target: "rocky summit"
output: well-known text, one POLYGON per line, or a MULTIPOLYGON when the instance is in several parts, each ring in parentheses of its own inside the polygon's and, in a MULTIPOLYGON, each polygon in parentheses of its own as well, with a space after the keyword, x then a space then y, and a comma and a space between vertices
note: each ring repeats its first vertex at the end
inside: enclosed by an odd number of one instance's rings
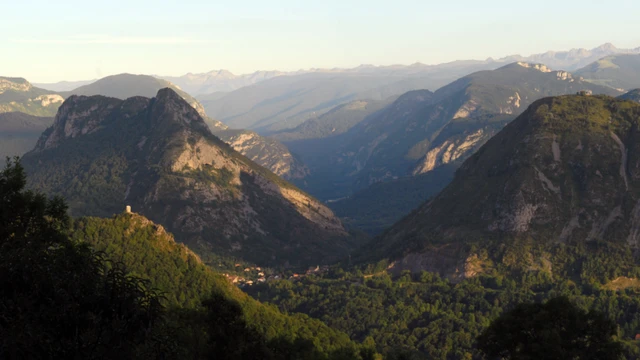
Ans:
POLYGON ((378 256, 393 260, 391 268, 438 271, 455 279, 473 276, 491 269, 538 269, 571 275, 571 270, 580 266, 581 257, 567 256, 567 248, 580 249, 598 246, 627 255, 640 247, 640 132, 640 104, 604 96, 573 95, 541 99, 536 102, 464 162, 451 183, 434 199, 424 204, 377 239, 372 246, 378 256))
POLYGON ((313 264, 347 255, 350 245, 348 234, 330 210, 313 198, 237 152, 211 133, 203 119, 193 107, 171 89, 161 89, 154 98, 135 97, 124 100, 99 96, 70 96, 60 108, 52 126, 43 133, 34 150, 24 156, 23 163, 28 172, 31 187, 65 197, 74 216, 85 215, 107 216, 122 212, 126 205, 174 233, 177 239, 186 243, 206 260, 234 258, 260 264, 279 265, 313 264))

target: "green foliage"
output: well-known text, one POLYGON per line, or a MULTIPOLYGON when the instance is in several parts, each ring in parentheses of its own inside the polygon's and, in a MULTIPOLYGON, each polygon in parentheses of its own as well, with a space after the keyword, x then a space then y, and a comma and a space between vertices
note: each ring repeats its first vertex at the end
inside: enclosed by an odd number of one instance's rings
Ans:
POLYGON ((184 246, 175 242, 170 234, 140 215, 132 214, 119 214, 110 219, 90 218, 79 218, 73 224, 72 237, 79 241, 83 239, 99 250, 125 265, 130 273, 145 279, 163 295, 164 304, 173 311, 169 315, 168 324, 163 331, 175 334, 180 349, 191 349, 185 352, 188 357, 205 357, 212 352, 217 354, 217 359, 222 353, 239 354, 256 351, 265 351, 264 359, 292 358, 325 359, 345 351, 358 353, 367 349, 354 343, 344 334, 328 327, 319 321, 300 314, 285 315, 273 307, 263 305, 249 297, 201 262, 199 258, 184 246), (237 339, 231 344, 228 340, 230 336, 237 339), (279 354, 290 354, 282 358, 279 354), (188 323, 190 329, 184 328, 188 323))
MULTIPOLYGON (((501 275, 485 275, 455 283, 435 273, 423 272, 411 275, 404 273, 392 278, 385 271, 363 276, 359 270, 350 273, 335 268, 323 277, 307 277, 298 281, 280 280, 247 288, 248 293, 263 302, 270 302, 287 312, 302 312, 348 334, 354 340, 363 342, 370 338, 378 350, 388 358, 419 358, 424 355, 427 359, 480 359, 481 355, 476 346, 476 339, 500 315, 522 303, 540 302, 560 296, 567 296, 582 310, 591 309, 602 313, 614 322, 621 338, 630 341, 634 338, 640 325, 640 291, 630 288, 614 292, 600 289, 589 284, 579 285, 570 280, 554 279, 542 271, 532 271, 506 277, 501 275)), ((629 342, 625 345, 627 358, 634 358, 632 354, 637 351, 637 344, 629 342)), ((377 268, 372 266, 364 273, 370 273, 385 266, 381 264, 377 268)))
POLYGON ((263 305, 244 294, 221 276, 214 273, 183 245, 178 244, 163 229, 138 214, 121 214, 111 219, 81 218, 72 223, 66 214, 66 204, 59 198, 48 200, 43 195, 23 190, 27 178, 17 160, 11 160, 0 177, 0 288, 0 358, 78 358, 87 359, 120 358, 195 358, 230 359, 234 358, 289 359, 372 359, 375 354, 371 347, 355 344, 346 335, 304 315, 285 315, 273 307, 263 305), (101 252, 93 251, 88 245, 92 245, 101 252))
POLYGON ((171 235, 167 234, 162 227, 156 226, 141 216, 133 214, 120 214, 108 220, 99 218, 86 217, 75 220, 72 227, 72 238, 79 242, 84 241, 90 244, 93 248, 106 254, 112 259, 121 263, 125 264, 130 274, 148 279, 154 287, 162 293, 166 305, 193 308, 198 307, 201 303, 210 293, 212 289, 224 285, 227 281, 214 274, 200 262, 199 258, 192 253, 183 245, 175 243, 171 235))
POLYGON ((156 293, 148 290, 147 283, 138 278, 127 275, 120 265, 110 263, 102 256, 92 251, 85 245, 73 242, 63 232, 69 223, 64 202, 58 198, 48 200, 44 195, 24 190, 26 179, 24 172, 17 160, 10 160, 0 175, 0 289, 0 357, 9 359, 28 358, 70 358, 99 359, 119 357, 132 358, 139 348, 151 340, 146 336, 161 319, 162 310, 156 293))
POLYGON ((596 311, 587 312, 577 307, 565 297, 558 297, 550 300, 544 304, 522 304, 517 306, 512 310, 503 314, 495 320, 491 324, 478 338, 478 347, 481 352, 492 358, 519 360, 547 359, 551 360, 578 359, 608 360, 621 359, 623 354, 622 344, 614 339, 617 334, 617 325, 601 313, 596 311))

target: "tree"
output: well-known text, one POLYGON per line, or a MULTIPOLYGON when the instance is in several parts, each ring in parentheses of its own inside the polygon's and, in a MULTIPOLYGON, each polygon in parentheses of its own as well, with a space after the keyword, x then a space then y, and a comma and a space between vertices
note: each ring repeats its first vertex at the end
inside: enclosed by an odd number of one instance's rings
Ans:
POLYGON ((549 300, 546 304, 523 304, 497 318, 478 338, 478 349, 490 359, 508 359, 513 360, 554 359, 606 360, 622 358, 623 349, 621 343, 615 340, 617 329, 616 324, 607 318, 602 313, 594 311, 587 312, 577 307, 565 297, 560 297, 549 300))
POLYGON ((47 199, 44 195, 26 190, 26 176, 17 158, 8 160, 6 166, 0 173, 0 290, 0 359, 40 358, 44 359, 65 358, 79 359, 133 358, 138 346, 146 342, 155 323, 161 318, 162 310, 158 297, 142 280, 128 276, 122 267, 109 262, 99 253, 94 252, 85 244, 73 243, 66 234, 70 220, 66 213, 67 206, 61 198, 47 199))
POLYGON ((246 324, 241 306, 237 303, 228 299, 223 295, 215 292, 211 297, 203 302, 203 305, 206 310, 206 321, 207 332, 209 336, 209 353, 208 358, 215 359, 238 359, 249 358, 253 355, 257 358, 263 358, 267 359, 272 357, 265 345, 264 340, 260 334, 246 324))

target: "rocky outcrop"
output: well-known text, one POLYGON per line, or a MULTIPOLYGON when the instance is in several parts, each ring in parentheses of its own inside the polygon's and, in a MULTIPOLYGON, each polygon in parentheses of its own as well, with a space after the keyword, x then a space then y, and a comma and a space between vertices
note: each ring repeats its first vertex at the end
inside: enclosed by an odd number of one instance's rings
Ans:
POLYGON ((262 136, 254 132, 246 130, 239 130, 221 129, 213 132, 238 152, 244 155, 256 163, 268 169, 277 175, 287 180, 302 179, 309 175, 309 170, 297 157, 293 155, 285 145, 276 140, 262 136))
POLYGON ((543 64, 534 64, 523 62, 517 62, 518 65, 523 67, 526 68, 530 68, 543 72, 547 73, 553 71, 545 65, 543 64))
POLYGON ((496 133, 490 129, 481 128, 463 136, 448 138, 443 143, 432 148, 425 156, 422 160, 420 160, 413 171, 413 175, 422 174, 431 171, 437 167, 442 165, 451 163, 470 156, 480 146, 496 133))
POLYGON ((45 107, 48 106, 55 104, 61 104, 64 102, 64 98, 61 96, 57 94, 51 94, 47 95, 41 95, 32 100, 32 101, 39 102, 41 106, 45 107))
POLYGON ((32 89, 32 85, 24 79, 20 78, 8 78, 0 77, 0 95, 8 91, 26 92, 32 89))

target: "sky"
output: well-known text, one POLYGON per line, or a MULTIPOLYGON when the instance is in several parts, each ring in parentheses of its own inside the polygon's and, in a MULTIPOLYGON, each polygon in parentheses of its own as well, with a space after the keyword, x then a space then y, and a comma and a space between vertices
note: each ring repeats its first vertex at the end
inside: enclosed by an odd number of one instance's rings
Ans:
POLYGON ((463 59, 497 58, 514 54, 526 55, 553 50, 567 50, 573 48, 591 48, 610 42, 620 48, 640 48, 640 0, 622 0, 614 2, 583 0, 528 1, 498 0, 367 0, 324 0, 320 1, 290 0, 165 1, 129 0, 78 1, 74 0, 0 0, 3 19, 0 23, 0 75, 24 77, 32 82, 46 82, 88 80, 125 72, 171 76, 225 69, 237 74, 248 73, 258 70, 277 70, 288 71, 313 68, 354 67, 363 64, 381 65, 422 63, 434 64, 463 59))

